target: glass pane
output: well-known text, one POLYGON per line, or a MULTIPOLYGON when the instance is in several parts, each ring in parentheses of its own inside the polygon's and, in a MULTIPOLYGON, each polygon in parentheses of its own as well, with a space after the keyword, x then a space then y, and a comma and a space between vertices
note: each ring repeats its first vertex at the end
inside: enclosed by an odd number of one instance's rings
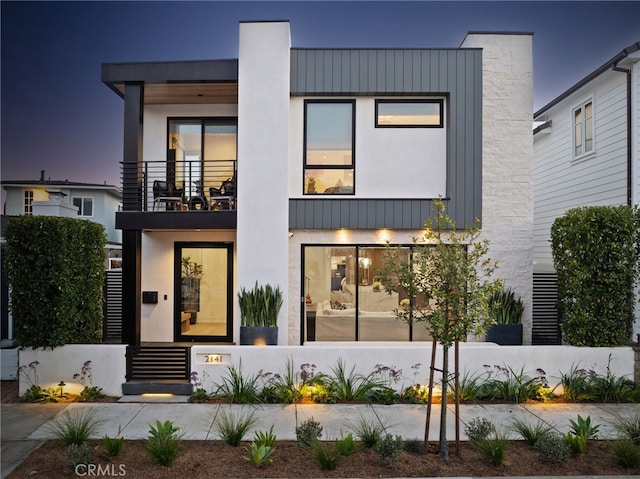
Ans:
POLYGON ((306 103, 306 165, 351 165, 353 161, 352 148, 353 120, 352 116, 353 108, 353 103, 306 103))
POLYGON ((235 172, 235 162, 237 158, 237 126, 235 123, 231 124, 222 124, 218 122, 206 122, 204 129, 204 157, 205 161, 203 182, 205 195, 210 195, 210 188, 213 187, 219 189, 226 180, 233 180, 235 172))
POLYGON ((305 171, 304 194, 354 194, 354 169, 307 169, 305 171))
POLYGON ((381 126, 439 126, 442 124, 441 119, 441 104, 438 102, 377 102, 378 109, 377 124, 381 126))
POLYGON ((166 180, 175 184, 176 188, 184 189, 186 197, 196 194, 200 187, 200 172, 202 128, 200 120, 171 120, 169 123, 169 143, 168 148, 175 151, 175 162, 167 164, 167 169, 166 180))
POLYGON ((93 212, 92 203, 93 203, 92 198, 84 198, 83 201, 83 208, 82 212, 83 216, 93 216, 93 212))
MULTIPOLYGON (((385 248, 377 247, 373 248, 358 248, 358 259, 358 340, 363 341, 406 341, 410 340, 408 323, 397 319, 394 310, 399 309, 400 295, 399 291, 394 291, 389 294, 383 288, 378 275, 380 270, 384 268, 385 258, 385 248)), ((408 261, 408 249, 406 258, 408 261)))
POLYGON ((575 131, 574 135, 575 155, 577 156, 582 154, 582 128, 581 113, 581 109, 574 111, 574 127, 575 131))
POLYGON ((186 336, 226 336, 227 329, 227 248, 183 248, 181 259, 182 268, 181 277, 181 335, 186 336))
POLYGON ((304 274, 305 282, 304 287, 306 322, 306 341, 352 341, 356 339, 355 332, 355 291, 356 273, 355 248, 351 247, 337 248, 319 246, 319 247, 305 247, 304 274))

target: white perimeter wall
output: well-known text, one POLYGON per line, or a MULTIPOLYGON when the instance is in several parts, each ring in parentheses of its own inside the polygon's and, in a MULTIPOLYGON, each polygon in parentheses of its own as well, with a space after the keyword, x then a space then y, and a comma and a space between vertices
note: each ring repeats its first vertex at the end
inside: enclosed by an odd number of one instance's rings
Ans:
MULTIPOLYGON (((316 343, 303 346, 221 346, 211 345, 193 346, 191 350, 192 369, 201 379, 206 376, 204 387, 211 392, 214 382, 219 383, 228 373, 230 364, 240 369, 245 377, 263 372, 284 373, 288 359, 292 362, 295 370, 299 371, 302 364, 316 364, 316 372, 329 373, 341 358, 349 372, 353 366, 356 373, 370 374, 378 364, 403 370, 403 380, 397 386, 428 383, 428 369, 431 353, 431 343, 406 343, 390 345, 386 343, 316 343), (216 364, 206 363, 207 355, 219 356, 222 362, 216 364), (418 375, 414 377, 412 366, 419 364, 418 375)), ((564 346, 498 346, 491 343, 462 343, 460 347, 460 374, 482 373, 485 369, 482 365, 509 367, 517 374, 521 372, 531 377, 538 376, 537 369, 543 369, 551 387, 560 383, 560 374, 567 373, 574 367, 592 370, 599 374, 606 374, 607 366, 615 377, 626 377, 633 380, 634 353, 631 347, 595 348, 564 346)), ((78 380, 73 379, 74 374, 79 373, 85 361, 90 359, 94 386, 101 387, 107 395, 122 396, 121 385, 126 381, 125 345, 68 345, 53 350, 25 349, 20 351, 20 365, 27 365, 36 360, 40 363, 37 367, 39 385, 44 388, 56 387, 62 379, 67 385, 64 390, 77 395, 83 389, 78 380)), ((24 393, 30 384, 20 379, 20 395, 24 393)), ((437 364, 441 364, 442 352, 438 347, 437 364)), ((453 358, 450 363, 453 369, 453 358)))

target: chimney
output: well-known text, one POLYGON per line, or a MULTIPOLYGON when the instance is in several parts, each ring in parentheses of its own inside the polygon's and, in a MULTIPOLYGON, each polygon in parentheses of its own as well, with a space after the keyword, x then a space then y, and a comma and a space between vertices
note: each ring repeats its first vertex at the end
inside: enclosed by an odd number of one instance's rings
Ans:
POLYGON ((43 183, 45 182, 45 170, 41 170, 41 173, 40 182, 43 183))

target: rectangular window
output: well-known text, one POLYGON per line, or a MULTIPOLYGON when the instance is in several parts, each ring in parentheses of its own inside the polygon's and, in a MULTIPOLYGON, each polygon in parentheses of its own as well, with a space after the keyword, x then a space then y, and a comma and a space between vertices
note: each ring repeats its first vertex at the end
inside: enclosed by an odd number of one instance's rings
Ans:
POLYGON ((305 102, 304 119, 304 194, 354 194, 355 120, 355 101, 351 100, 341 101, 325 101, 307 100, 305 102))
POLYGON ((376 100, 375 105, 375 127, 380 128, 390 127, 395 128, 443 128, 443 101, 438 99, 424 100, 376 100))
POLYGON ((93 217, 93 198, 89 197, 73 197, 72 202, 74 206, 78 207, 78 216, 93 217))
MULTIPOLYGON (((304 341, 422 341, 431 339, 423 324, 411 324, 397 319, 395 311, 408 305, 408 296, 403 290, 386 293, 377 275, 386 265, 385 247, 377 246, 364 246, 328 245, 326 246, 305 246, 304 251, 304 281, 302 295, 305 299, 304 328, 304 341)), ((397 250, 405 262, 411 262, 412 248, 407 247, 397 250)), ((414 307, 428 307, 427 303, 421 304, 418 298, 414 298, 414 307)))
POLYGON ((222 195, 220 190, 227 184, 236 184, 237 137, 237 118, 177 118, 168 120, 168 147, 166 175, 157 179, 169 182, 178 190, 183 192, 185 201, 190 209, 203 209, 223 207, 230 209, 233 202, 227 199, 224 205, 210 199, 215 196, 235 196, 235 190, 230 194, 222 195))
POLYGON ((34 198, 34 194, 33 190, 25 190, 24 193, 24 210, 23 210, 25 215, 32 215, 32 203, 34 198))
POLYGON ((594 148, 593 136, 593 104, 592 100, 588 100, 573 111, 574 145, 574 157, 579 157, 592 152, 594 148))

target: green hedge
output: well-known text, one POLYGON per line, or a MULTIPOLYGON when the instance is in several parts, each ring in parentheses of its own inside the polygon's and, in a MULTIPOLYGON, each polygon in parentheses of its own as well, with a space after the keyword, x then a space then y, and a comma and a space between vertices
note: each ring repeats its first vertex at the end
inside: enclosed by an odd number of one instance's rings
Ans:
POLYGON ((571 209, 562 217, 557 218, 551 228, 551 239, 553 259, 558 276, 558 287, 560 306, 563 316, 561 326, 564 340, 570 344, 581 346, 614 346, 623 344, 631 340, 636 300, 634 289, 640 270, 640 211, 637 207, 621 206, 600 206, 571 209))
POLYGON ((11 292, 11 307, 14 319, 16 340, 21 347, 55 347, 71 343, 94 343, 102 341, 102 332, 105 230, 102 225, 90 221, 71 218, 43 216, 19 216, 11 219, 6 228, 5 263, 11 292))

